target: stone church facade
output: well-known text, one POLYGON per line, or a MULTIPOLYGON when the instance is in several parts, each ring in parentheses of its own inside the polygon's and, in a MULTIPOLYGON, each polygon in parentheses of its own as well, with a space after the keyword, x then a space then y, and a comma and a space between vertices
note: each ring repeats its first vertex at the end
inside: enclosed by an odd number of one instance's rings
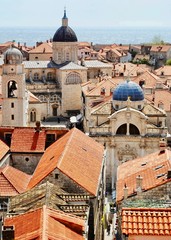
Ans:
MULTIPOLYGON (((167 133, 167 129, 165 125, 166 114, 165 111, 160 109, 149 103, 145 100, 143 91, 139 85, 131 81, 127 80, 116 87, 113 91, 113 96, 108 100, 102 103, 98 104, 94 107, 90 107, 91 105, 89 100, 86 106, 84 126, 88 135, 104 145, 105 145, 107 154, 107 164, 106 168, 107 172, 107 190, 115 189, 115 186, 117 178, 117 167, 124 162, 129 161, 138 157, 146 155, 158 150, 159 149, 161 138, 164 142, 167 133)), ((86 95, 84 97, 86 100, 86 95)), ((92 96, 91 101, 93 101, 92 96)))

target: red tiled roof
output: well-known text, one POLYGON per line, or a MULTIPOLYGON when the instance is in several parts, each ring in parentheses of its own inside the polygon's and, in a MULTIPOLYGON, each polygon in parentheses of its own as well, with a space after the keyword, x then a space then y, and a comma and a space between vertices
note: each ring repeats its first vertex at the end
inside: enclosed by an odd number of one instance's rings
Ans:
POLYGON ((136 177, 140 175, 143 179, 143 181, 142 186, 143 190, 147 190, 163 184, 169 181, 171 181, 171 179, 167 179, 167 175, 168 171, 171 167, 171 151, 167 150, 166 149, 164 153, 156 152, 143 157, 132 160, 124 163, 118 167, 117 178, 117 195, 116 197, 117 201, 121 201, 123 198, 124 194, 124 190, 125 183, 128 188, 128 196, 134 193, 136 189, 136 177))
POLYGON ((29 189, 33 187, 43 180, 43 179, 55 169, 57 168, 66 175, 90 193, 96 196, 100 173, 102 168, 104 147, 77 129, 75 127, 48 148, 47 148, 38 165, 28 186, 29 189))
POLYGON ((0 140, 0 162, 1 160, 9 150, 9 148, 4 142, 0 140))
POLYGON ((25 191, 30 180, 31 176, 8 165, 3 168, 0 168, 0 196, 12 196, 16 195, 25 191))
POLYGON ((51 54, 52 52, 52 43, 50 42, 46 43, 48 42, 45 42, 43 43, 29 51, 29 55, 31 53, 42 53, 47 54, 47 53, 51 54))
POLYGON ((41 102, 34 94, 29 91, 29 103, 40 103, 41 102))
POLYGON ((163 109, 166 111, 170 112, 171 108, 171 104, 170 106, 171 100, 171 92, 167 90, 163 90, 165 89, 161 90, 157 89, 153 95, 153 97, 154 105, 158 107, 160 105, 158 104, 163 104, 163 109))
POLYGON ((147 70, 145 72, 135 78, 133 81, 137 83, 138 85, 141 80, 145 81, 145 88, 152 87, 153 89, 156 85, 157 81, 159 81, 159 77, 152 73, 147 70))
POLYGON ((27 240, 35 238, 40 239, 66 240, 83 240, 82 232, 84 231, 84 220, 74 216, 64 213, 60 211, 50 209, 45 206, 43 208, 37 209, 21 215, 9 218, 6 218, 4 222, 4 226, 9 226, 13 225, 15 229, 15 240, 23 240, 23 239, 27 240))
POLYGON ((41 132, 36 132, 34 128, 15 128, 12 135, 11 144, 11 149, 10 147, 11 152, 40 152, 40 153, 44 152, 45 148, 46 135, 45 130, 39 131, 41 132))
POLYGON ((122 211, 122 233, 128 235, 156 235, 161 236, 159 235, 166 236, 171 236, 171 229, 170 225, 171 221, 171 208, 164 209, 154 208, 123 208, 122 211))

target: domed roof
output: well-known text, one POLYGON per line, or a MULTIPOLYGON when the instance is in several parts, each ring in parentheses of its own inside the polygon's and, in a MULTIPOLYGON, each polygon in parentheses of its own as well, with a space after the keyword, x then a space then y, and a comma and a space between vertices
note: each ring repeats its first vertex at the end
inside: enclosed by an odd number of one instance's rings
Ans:
POLYGON ((68 19, 66 15, 66 10, 64 10, 64 15, 62 19, 62 26, 58 29, 54 35, 53 40, 53 42, 77 42, 77 38, 75 33, 68 25, 68 19))
POLYGON ((53 40, 53 42, 77 42, 77 38, 75 32, 68 26, 61 26, 56 32, 54 35, 53 40))
POLYGON ((123 101, 127 101, 128 97, 130 97, 130 100, 133 101, 140 101, 144 99, 144 94, 142 88, 136 83, 129 80, 127 80, 123 83, 119 84, 116 88, 113 93, 113 100, 123 101))
POLYGON ((23 60, 23 56, 19 49, 12 47, 10 47, 4 54, 4 60, 5 64, 21 64, 23 60))

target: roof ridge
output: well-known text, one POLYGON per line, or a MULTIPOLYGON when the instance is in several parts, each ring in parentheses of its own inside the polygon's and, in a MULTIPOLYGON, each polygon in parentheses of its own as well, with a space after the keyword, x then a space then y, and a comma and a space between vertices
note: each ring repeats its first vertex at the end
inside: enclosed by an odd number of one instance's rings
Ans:
POLYGON ((69 131, 66 135, 70 135, 69 138, 66 143, 66 146, 65 146, 63 151, 57 164, 57 167, 60 168, 60 164, 62 163, 62 160, 64 156, 65 155, 67 150, 68 150, 69 144, 73 138, 73 133, 76 128, 73 128, 73 129, 69 131))
POLYGON ((46 212, 47 208, 46 205, 43 205, 43 207, 41 211, 42 211, 42 222, 41 220, 42 228, 42 239, 46 239, 46 229, 47 223, 46 225, 47 220, 46 222, 48 216, 47 211, 46 212))

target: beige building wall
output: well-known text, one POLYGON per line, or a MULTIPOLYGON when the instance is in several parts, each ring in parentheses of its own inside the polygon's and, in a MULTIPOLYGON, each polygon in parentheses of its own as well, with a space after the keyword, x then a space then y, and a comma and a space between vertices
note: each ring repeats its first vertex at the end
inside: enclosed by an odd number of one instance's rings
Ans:
POLYGON ((53 52, 52 56, 53 60, 55 63, 60 64, 69 61, 76 63, 78 62, 78 56, 77 58, 78 50, 78 42, 53 42, 52 47, 53 52))
POLYGON ((72 71, 62 70, 60 74, 60 80, 62 91, 62 105, 61 112, 62 110, 62 115, 66 116, 67 109, 68 110, 81 110, 82 108, 82 97, 81 83, 86 82, 87 79, 86 70, 80 70, 72 71), (77 74, 80 78, 81 82, 76 84, 68 84, 66 81, 66 80, 70 73, 77 74))
POLYGON ((45 54, 41 53, 29 53, 29 61, 50 61, 52 57, 52 53, 43 53, 45 54))

